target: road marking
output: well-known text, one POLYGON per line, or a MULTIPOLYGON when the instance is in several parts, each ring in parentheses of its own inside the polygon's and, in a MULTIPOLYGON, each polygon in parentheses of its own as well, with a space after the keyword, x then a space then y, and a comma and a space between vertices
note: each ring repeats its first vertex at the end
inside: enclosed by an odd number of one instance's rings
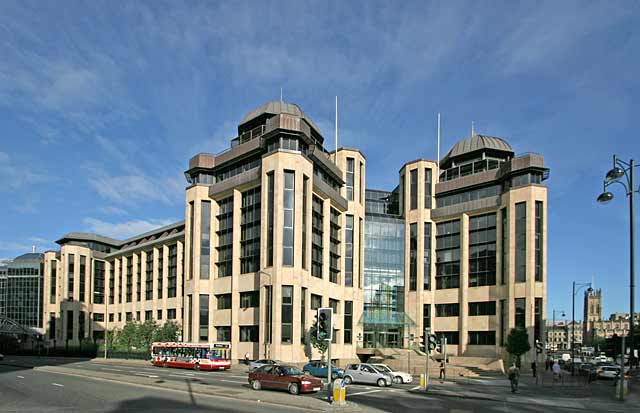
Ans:
POLYGON ((134 375, 146 377, 151 378, 159 378, 159 376, 155 375, 150 375, 142 373, 134 373, 134 375))
POLYGON ((247 376, 240 376, 234 375, 230 375, 227 377, 238 378, 242 378, 247 379, 247 376))
POLYGON ((248 382, 246 381, 239 381, 227 380, 223 379, 219 381, 233 383, 248 384, 248 382))
POLYGON ((60 387, 64 387, 64 385, 57 383, 51 383, 52 385, 60 387))
POLYGON ((412 391, 417 390, 423 388, 419 385, 417 386, 416 386, 410 389, 410 391, 412 391))
POLYGON ((24 376, 18 375, 17 378, 22 379, 24 379, 24 376))
POLYGON ((173 374, 169 374, 169 376, 180 377, 185 377, 185 376, 189 377, 193 377, 195 375, 192 373, 175 373, 173 374))
POLYGON ((102 367, 99 369, 103 370, 112 371, 116 371, 120 372, 124 370, 112 368, 106 368, 102 367))
POLYGON ((353 396, 366 394, 378 392, 382 391, 380 390, 368 390, 370 391, 365 391, 361 392, 348 394, 349 397, 353 397, 353 396))

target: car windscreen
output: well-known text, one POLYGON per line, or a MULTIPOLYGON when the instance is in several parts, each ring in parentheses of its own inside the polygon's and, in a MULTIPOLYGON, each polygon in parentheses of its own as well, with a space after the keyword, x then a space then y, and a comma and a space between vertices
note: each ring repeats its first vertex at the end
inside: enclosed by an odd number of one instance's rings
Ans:
POLYGON ((375 369, 376 369, 380 372, 392 372, 392 370, 388 367, 384 365, 374 365, 375 369))
POLYGON ((290 376, 294 376, 301 375, 305 374, 302 371, 297 368, 293 367, 286 366, 281 368, 285 375, 290 376))

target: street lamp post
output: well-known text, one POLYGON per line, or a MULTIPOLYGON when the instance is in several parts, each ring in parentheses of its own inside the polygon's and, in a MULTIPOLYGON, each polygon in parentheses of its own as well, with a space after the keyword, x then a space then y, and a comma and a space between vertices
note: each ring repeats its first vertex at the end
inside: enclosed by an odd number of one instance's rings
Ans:
POLYGON ((581 288, 588 287, 587 291, 592 292, 591 283, 577 283, 573 280, 572 295, 572 328, 571 351, 571 355, 572 361, 571 365, 572 377, 575 373, 575 299, 576 293, 580 291, 581 288), (578 290, 576 292, 576 286, 578 286, 578 290))
POLYGON ((558 312, 562 314, 560 315, 564 318, 565 314, 564 310, 559 310, 553 309, 552 312, 553 316, 552 327, 552 349, 557 352, 555 341, 556 327, 555 316, 556 312, 558 312))
POLYGON ((614 197, 612 193, 607 190, 608 186, 615 183, 619 183, 625 188, 625 192, 629 200, 630 228, 630 291, 629 299, 630 301, 630 320, 629 333, 631 353, 630 356, 631 365, 634 365, 634 351, 635 347, 634 340, 634 291, 635 287, 634 274, 635 265, 634 261, 635 245, 634 194, 640 192, 640 186, 636 189, 634 185, 634 178, 635 168, 640 165, 636 165, 632 158, 628 163, 613 155, 613 168, 605 175, 603 193, 598 196, 597 202, 604 204, 610 202, 614 197), (621 177, 625 177, 624 182, 621 177))

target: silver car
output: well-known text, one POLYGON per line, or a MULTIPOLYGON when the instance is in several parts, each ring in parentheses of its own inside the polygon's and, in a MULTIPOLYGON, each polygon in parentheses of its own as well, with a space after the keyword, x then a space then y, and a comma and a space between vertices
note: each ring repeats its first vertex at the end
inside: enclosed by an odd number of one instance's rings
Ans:
POLYGON ((274 365, 279 363, 278 361, 269 359, 260 359, 258 360, 252 361, 249 366, 249 371, 252 371, 256 369, 265 365, 274 365))
POLYGON ((344 382, 348 385, 354 383, 376 384, 380 387, 391 386, 394 380, 392 375, 375 368, 373 365, 365 363, 359 363, 357 364, 349 364, 346 368, 343 377, 344 382))

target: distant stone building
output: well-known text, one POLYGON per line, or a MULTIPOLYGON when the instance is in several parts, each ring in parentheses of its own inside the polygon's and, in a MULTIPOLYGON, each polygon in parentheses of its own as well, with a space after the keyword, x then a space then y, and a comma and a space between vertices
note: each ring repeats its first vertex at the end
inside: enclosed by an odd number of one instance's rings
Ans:
MULTIPOLYGON (((620 336, 628 334, 630 317, 628 313, 615 313, 611 315, 607 321, 602 318, 602 298, 601 289, 586 291, 584 298, 584 319, 583 332, 585 339, 585 344, 590 345, 604 339, 612 337, 614 335, 620 336)), ((638 323, 638 315, 636 315, 636 323, 638 323)))

